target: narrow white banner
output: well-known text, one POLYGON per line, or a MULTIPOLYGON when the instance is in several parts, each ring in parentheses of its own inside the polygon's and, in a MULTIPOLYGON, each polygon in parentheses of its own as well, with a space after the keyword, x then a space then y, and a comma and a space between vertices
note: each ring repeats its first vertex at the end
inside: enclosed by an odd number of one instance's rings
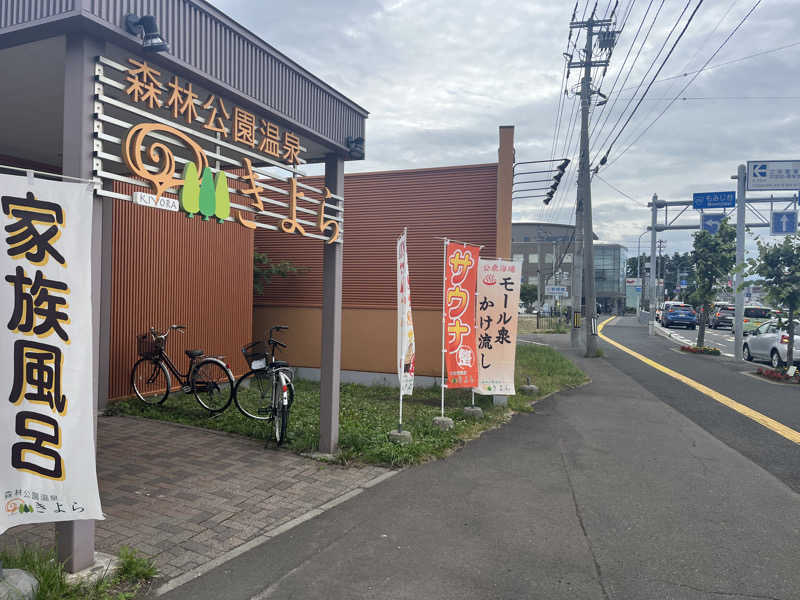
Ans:
POLYGON ((6 374, 0 382, 0 491, 3 495, 0 533, 14 526, 32 523, 102 518, 96 473, 94 440, 91 277, 92 193, 86 184, 55 182, 0 174, 0 204, 4 238, 0 255, 0 272, 6 281, 1 293, 2 322, 7 324, 0 334, 0 358, 6 374))
POLYGON ((413 391, 415 363, 415 341, 412 317, 406 231, 397 241, 397 260, 398 320, 397 341, 398 373, 401 395, 411 395, 413 391))

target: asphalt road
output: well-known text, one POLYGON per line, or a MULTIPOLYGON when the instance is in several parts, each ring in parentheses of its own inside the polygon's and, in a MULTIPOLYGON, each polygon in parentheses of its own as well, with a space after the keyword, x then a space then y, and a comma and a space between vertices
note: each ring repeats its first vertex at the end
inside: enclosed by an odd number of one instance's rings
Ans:
MULTIPOLYGON (((606 343, 600 342, 610 363, 630 376, 650 392, 686 416, 719 439, 779 478, 796 491, 800 492, 800 446, 782 437, 756 422, 606 343)), ((651 359, 723 394, 771 418, 796 431, 800 431, 800 386, 771 382, 753 375, 757 366, 725 356, 718 357, 686 354, 678 350, 678 342, 660 336, 648 337, 646 325, 639 324, 634 316, 614 319, 602 332, 610 338, 651 359)), ((681 332, 670 329, 674 339, 680 342, 681 332)), ((720 338, 726 334, 711 331, 720 338)), ((697 333, 690 330, 687 334, 697 333)))
MULTIPOLYGON (((564 350, 591 378, 589 385, 559 393, 538 403, 534 413, 517 415, 506 426, 487 432, 450 457, 408 469, 164 595, 162 600, 385 599, 483 600, 487 599, 694 600, 797 599, 800 592, 800 497, 784 481, 797 488, 798 451, 759 426, 697 396, 683 384, 664 380, 650 367, 636 365, 629 356, 604 343, 605 358, 589 360, 564 350), (779 478, 754 463, 774 461, 779 478), (736 436, 748 441, 741 450, 734 444, 736 436)), ((605 332, 680 368, 715 371, 722 365, 673 353, 673 343, 663 338, 647 339, 633 318, 608 327, 605 332)), ((719 383, 727 378, 765 394, 763 384, 724 366, 728 376, 708 378, 719 383)), ((564 346, 568 336, 537 336, 536 342, 564 346)), ((792 409, 775 407, 774 416, 790 420, 792 409)))

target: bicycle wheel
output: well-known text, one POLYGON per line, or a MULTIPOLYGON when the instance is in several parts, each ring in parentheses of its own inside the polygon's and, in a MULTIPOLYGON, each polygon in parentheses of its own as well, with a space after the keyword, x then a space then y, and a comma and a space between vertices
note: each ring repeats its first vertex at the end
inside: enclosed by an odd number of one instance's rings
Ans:
POLYGON ((190 376, 190 386, 195 399, 205 408, 214 414, 224 411, 230 404, 232 398, 234 381, 230 372, 222 362, 213 358, 207 358, 196 364, 190 376))
POLYGON ((272 392, 275 381, 274 371, 267 369, 250 370, 237 380, 234 390, 234 402, 241 413, 247 417, 258 420, 267 420, 273 417, 272 402, 272 392))
POLYGON ((286 439, 290 409, 294 399, 294 388, 290 378, 292 374, 281 371, 278 377, 278 384, 275 388, 275 392, 273 405, 274 421, 274 429, 276 442, 279 447, 286 439))
POLYGON ((275 410, 274 427, 276 443, 279 446, 285 441, 289 415, 288 405, 280 404, 275 410))
POLYGON ((163 403, 169 394, 171 383, 170 375, 164 365, 159 361, 147 358, 142 358, 135 363, 131 373, 131 386, 139 400, 150 405, 158 405, 163 403))

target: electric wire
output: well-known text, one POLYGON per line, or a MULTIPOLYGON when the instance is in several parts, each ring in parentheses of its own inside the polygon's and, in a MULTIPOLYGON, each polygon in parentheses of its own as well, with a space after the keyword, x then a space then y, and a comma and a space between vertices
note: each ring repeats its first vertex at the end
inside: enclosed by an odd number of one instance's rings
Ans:
MULTIPOLYGON (((604 155, 604 158, 600 161, 602 165, 610 153, 614 145, 630 122, 649 91, 658 75, 666 64, 669 59, 702 5, 704 0, 698 0, 697 4, 689 17, 680 33, 674 41, 672 46, 637 103, 625 122, 617 133, 616 137, 610 143, 604 155)), ((671 102, 667 108, 673 104, 671 102)), ((686 88, 692 82, 690 81, 686 88)), ((667 110, 665 109, 661 114, 667 110)))
MULTIPOLYGON (((642 85, 646 80, 673 34, 690 5, 692 0, 687 0, 686 4, 667 35, 651 62, 633 94, 634 99, 642 85)), ((622 120, 626 112, 632 103, 632 98, 626 104, 614 125, 608 133, 599 147, 602 148, 614 133, 617 127, 622 120)), ((632 110, 620 131, 628 124, 638 108, 652 85, 652 81, 643 93, 639 101, 632 110)), ((657 76, 674 49, 675 43, 672 47, 656 73, 657 76)), ((687 22, 687 25, 691 22, 692 18, 704 0, 699 0, 694 12, 687 22)), ((648 32, 649 34, 653 26, 664 3, 663 0, 648 32)), ((679 41, 685 29, 684 29, 675 41, 679 41)), ((613 143, 619 138, 619 134, 614 139, 613 143)))
MULTIPOLYGON (((611 162, 608 166, 616 162, 659 120, 674 103, 677 99, 696 79, 703 70, 702 67, 686 84, 680 91, 632 142, 618 155, 611 162)), ((722 49, 741 27, 755 10, 761 4, 762 0, 757 0, 755 3, 728 35, 709 58, 703 66, 707 66, 722 49)), ((610 153, 611 146, 606 154, 610 153)))
MULTIPOLYGON (((626 84, 638 60, 644 46, 657 19, 659 13, 664 4, 664 0, 662 0, 654 17, 630 65, 621 86, 626 84)), ((654 0, 650 0, 638 28, 627 54, 619 71, 617 77, 623 72, 626 63, 630 52, 634 47, 653 5, 654 0)), ((597 137, 602 135, 618 101, 619 94, 616 95, 610 105, 598 132, 597 137)), ((594 128, 590 134, 590 140, 594 138, 594 128)), ((608 105, 604 105, 604 109, 608 105)), ((616 86, 616 79, 614 84, 616 86)))

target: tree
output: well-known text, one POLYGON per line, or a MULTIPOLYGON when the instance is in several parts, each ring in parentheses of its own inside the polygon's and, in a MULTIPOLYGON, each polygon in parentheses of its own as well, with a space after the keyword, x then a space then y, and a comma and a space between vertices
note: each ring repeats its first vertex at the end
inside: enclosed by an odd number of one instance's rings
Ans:
POLYGON ((520 289, 520 301, 524 304, 526 311, 529 311, 538 299, 538 290, 536 285, 522 283, 520 289))
POLYGON ((304 270, 295 266, 290 261, 270 262, 266 253, 254 252, 253 279, 253 286, 255 294, 261 294, 265 286, 268 285, 274 276, 279 276, 286 277, 294 273, 299 273, 304 270))
POLYGON ((703 347, 708 314, 717 294, 721 291, 723 284, 727 284, 730 273, 735 264, 736 236, 736 229, 723 219, 716 235, 704 230, 694 233, 693 249, 691 255, 695 270, 695 290, 691 297, 692 302, 701 307, 696 346, 703 347))
POLYGON ((787 235, 781 243, 770 245, 757 240, 758 258, 751 258, 746 261, 746 267, 745 276, 758 278, 747 282, 742 285, 760 285, 766 288, 768 301, 777 307, 786 307, 788 314, 788 323, 781 323, 781 327, 786 327, 788 334, 787 359, 788 366, 793 364, 793 353, 795 325, 794 319, 800 305, 800 249, 800 235, 787 235))

